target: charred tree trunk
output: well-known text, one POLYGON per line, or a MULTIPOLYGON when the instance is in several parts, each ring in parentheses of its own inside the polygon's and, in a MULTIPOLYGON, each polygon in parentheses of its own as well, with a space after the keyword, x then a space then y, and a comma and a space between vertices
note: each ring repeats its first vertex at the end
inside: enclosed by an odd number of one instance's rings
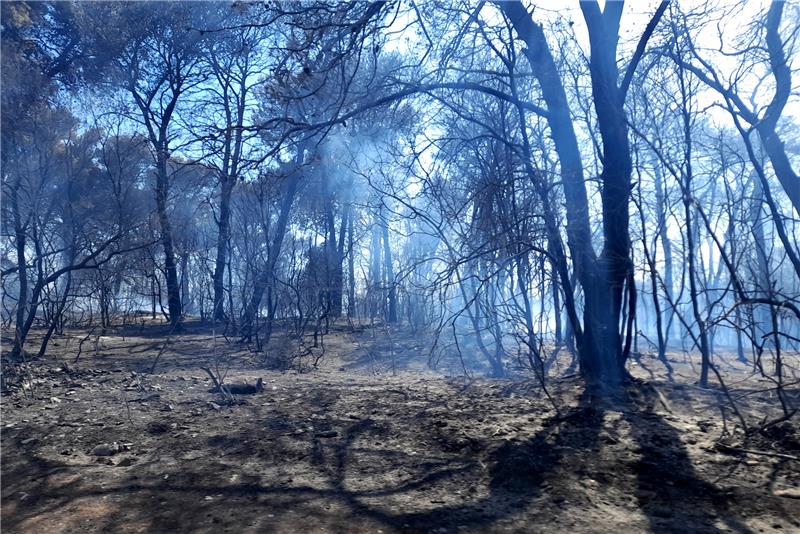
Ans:
POLYGON ((764 151, 768 155, 774 171, 796 212, 800 215, 800 177, 794 172, 786 152, 785 146, 776 131, 777 122, 791 94, 792 87, 790 62, 787 58, 784 49, 784 42, 779 32, 785 2, 776 0, 772 2, 767 14, 766 29, 766 41, 770 64, 775 81, 775 94, 762 119, 755 123, 764 151))
POLYGON ((287 179, 285 186, 280 210, 272 239, 266 264, 255 278, 253 292, 246 307, 241 321, 240 332, 243 340, 249 341, 252 337, 255 323, 265 290, 274 284, 274 272, 286 232, 291 211, 300 180, 299 164, 303 161, 305 149, 301 147, 296 158, 296 167, 287 179))
MULTIPOLYGON (((499 6, 505 13, 519 36, 527 46, 524 52, 534 76, 538 80, 547 109, 547 119, 561 168, 561 174, 566 201, 568 241, 576 273, 585 293, 583 332, 577 339, 582 373, 590 385, 614 392, 618 390, 625 375, 624 366, 627 356, 620 332, 620 323, 623 290, 631 272, 628 204, 631 188, 631 172, 632 168, 624 103, 625 94, 643 47, 664 11, 665 5, 660 6, 644 33, 624 79, 619 86, 616 55, 622 4, 609 2, 602 13, 595 2, 585 2, 580 4, 589 30, 591 50, 590 68, 594 102, 603 144, 602 198, 604 247, 598 258, 593 248, 583 167, 565 89, 541 26, 535 23, 521 2, 500 2, 499 6)), ((635 287, 627 287, 632 300, 635 296, 635 287)))
MULTIPOLYGON (((656 203, 656 209, 657 225, 658 231, 657 235, 660 240, 664 255, 664 270, 663 287, 666 294, 668 302, 672 302, 673 289, 672 248, 670 239, 668 235, 668 230, 666 216, 666 206, 662 170, 660 165, 656 162, 654 176, 654 183, 656 203)), ((665 349, 669 344, 670 334, 675 312, 670 306, 669 316, 663 331, 665 349)))
POLYGON ((394 278, 392 259, 392 254, 389 239, 388 221, 382 220, 381 225, 383 245, 385 285, 387 289, 387 310, 386 319, 387 323, 392 324, 397 323, 397 305, 396 284, 394 278))
MULTIPOLYGON (((656 254, 657 234, 653 241, 654 246, 652 251, 648 243, 648 238, 644 210, 642 205, 641 180, 640 181, 638 190, 639 202, 639 210, 642 236, 641 241, 650 276, 651 289, 652 293, 653 311, 655 318, 655 324, 656 328, 658 357, 667 370, 668 378, 672 380, 673 369, 666 356, 666 338, 664 332, 663 320, 658 286, 659 276, 656 263, 656 254)), ((656 187, 658 187, 658 180, 656 180, 656 187)), ((657 213, 659 208, 657 205, 657 213)))
MULTIPOLYGON (((601 377, 613 388, 623 379, 627 347, 623 348, 619 322, 625 285, 632 277, 631 245, 629 231, 629 206, 631 189, 632 163, 624 102, 625 94, 618 84, 618 71, 616 55, 622 7, 622 3, 607 3, 602 13, 596 3, 585 3, 580 4, 589 30, 591 50, 590 67, 594 104, 603 146, 602 168, 601 172, 604 245, 594 269, 592 284, 583 284, 587 303, 584 321, 592 324, 587 344, 596 348, 597 356, 589 361, 602 367, 606 375, 601 377)), ((628 298, 634 301, 636 294, 635 284, 627 283, 628 298)))
POLYGON ((333 318, 341 316, 343 297, 343 283, 344 283, 342 258, 344 238, 344 222, 346 218, 346 213, 342 215, 342 228, 337 242, 336 229, 332 192, 327 191, 327 196, 325 209, 326 221, 325 264, 325 272, 326 278, 325 282, 326 308, 333 318))
POLYGON ((550 280, 550 288, 551 286, 555 324, 555 343, 557 347, 561 346, 563 342, 562 331, 561 308, 559 284, 558 283, 557 267, 553 264, 551 269, 550 280))
POLYGON ((215 321, 223 322, 226 318, 224 309, 225 291, 224 285, 225 269, 228 262, 228 250, 230 238, 230 202, 235 181, 230 177, 226 176, 222 180, 221 193, 219 210, 217 247, 213 277, 213 309, 212 316, 215 321))
POLYGON ((27 333, 24 329, 24 326, 28 304, 28 276, 27 261, 25 251, 27 244, 27 233, 19 210, 18 193, 20 183, 19 178, 11 189, 10 202, 13 219, 18 272, 18 284, 19 288, 16 312, 14 342, 10 356, 14 360, 21 355, 27 333))
POLYGON ((355 252, 354 245, 354 237, 353 233, 354 229, 354 224, 353 220, 354 216, 354 210, 351 209, 348 214, 348 227, 347 231, 348 235, 348 301, 347 314, 350 319, 354 318, 356 313, 355 298, 355 271, 354 256, 355 252))
POLYGON ((182 314, 182 309, 180 292, 181 288, 178 279, 171 224, 169 220, 168 213, 169 178, 167 166, 167 155, 166 150, 160 149, 157 156, 156 179, 156 201, 157 213, 161 231, 161 240, 165 257, 165 274, 167 290, 169 320, 174 328, 180 325, 182 314))
POLYGON ((681 115, 683 124, 684 146, 684 168, 682 189, 686 232, 686 253, 691 305, 694 318, 698 329, 701 355, 701 373, 699 383, 700 387, 707 387, 710 367, 710 352, 707 328, 699 307, 699 293, 696 278, 696 242, 699 235, 699 228, 695 228, 692 222, 693 207, 695 200, 692 194, 692 179, 693 181, 691 119, 689 107, 689 89, 686 84, 683 69, 678 69, 678 79, 681 92, 681 115))
POLYGON ((382 275, 381 260, 381 232, 379 220, 380 214, 376 213, 376 218, 372 228, 370 251, 369 290, 369 313, 371 318, 375 318, 384 308, 385 304, 381 304, 385 301, 381 280, 382 275))
POLYGON ((180 265, 181 273, 180 277, 181 287, 181 301, 183 308, 183 313, 191 313, 192 310, 191 305, 191 300, 189 296, 189 280, 190 276, 188 271, 189 267, 189 252, 182 252, 180 255, 180 265))

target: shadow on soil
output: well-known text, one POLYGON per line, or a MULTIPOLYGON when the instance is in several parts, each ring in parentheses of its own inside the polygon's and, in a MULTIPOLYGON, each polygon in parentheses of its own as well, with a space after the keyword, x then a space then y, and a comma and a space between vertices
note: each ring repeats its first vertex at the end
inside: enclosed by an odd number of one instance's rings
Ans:
MULTIPOLYGON (((224 463, 206 457, 201 463, 186 461, 167 472, 130 470, 114 487, 88 487, 79 476, 61 476, 81 467, 45 460, 33 454, 4 463, 3 479, 37 481, 25 489, 31 499, 16 505, 14 515, 4 517, 4 526, 12 532, 28 519, 52 512, 86 498, 123 497, 120 513, 103 516, 102 530, 124 530, 134 524, 151 531, 183 531, 208 528, 210 521, 223 530, 256 526, 264 528, 282 523, 281 510, 292 509, 316 519, 318 524, 346 526, 355 517, 398 530, 452 530, 461 525, 482 531, 528 510, 533 501, 545 495, 559 497, 558 471, 574 472, 577 464, 597 450, 606 411, 585 392, 576 407, 562 416, 546 421, 542 430, 526 441, 507 441, 488 453, 487 464, 479 464, 468 451, 455 460, 429 454, 410 458, 407 453, 379 445, 386 431, 369 418, 352 423, 335 440, 314 438, 311 456, 293 459, 307 462, 318 478, 314 485, 286 479, 264 482, 263 476, 242 474, 233 483, 224 463), (445 481, 463 488, 477 487, 474 495, 430 501, 432 505, 424 510, 400 505, 404 495, 427 490, 445 481), (378 457, 392 466, 414 466, 412 475, 397 476, 398 482, 373 483, 374 461, 378 457), (265 519, 264 509, 276 510, 274 519, 265 519)), ((713 523, 719 520, 735 532, 749 532, 729 506, 729 495, 699 478, 676 430, 653 411, 653 399, 646 399, 650 406, 634 408, 634 401, 626 400, 621 407, 641 459, 635 463, 636 498, 652 532, 663 533, 689 529, 694 532, 718 532, 713 523)), ((208 437, 207 447, 246 461, 287 462, 294 460, 281 451, 281 442, 268 443, 243 433, 208 437)), ((3 501, 15 498, 6 487, 3 501)), ((553 499, 556 506, 565 499, 553 499)))

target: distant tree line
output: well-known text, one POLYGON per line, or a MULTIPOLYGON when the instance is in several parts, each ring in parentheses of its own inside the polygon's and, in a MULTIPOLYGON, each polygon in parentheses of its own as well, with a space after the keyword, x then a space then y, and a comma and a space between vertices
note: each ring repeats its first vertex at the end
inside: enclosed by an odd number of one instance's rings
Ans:
POLYGON ((785 354, 800 344, 800 180, 797 175, 797 117, 785 111, 797 105, 796 54, 799 6, 774 0, 744 28, 731 26, 738 5, 691 7, 664 1, 637 18, 623 2, 586 2, 557 14, 519 2, 296 2, 263 3, 169 3, 3 2, 2 127, 2 319, 12 358, 45 353, 50 337, 74 326, 106 328, 145 317, 163 317, 176 332, 188 315, 221 325, 239 340, 266 347, 278 326, 298 337, 327 330, 333 322, 399 324, 436 335, 435 350, 464 352, 497 377, 521 361, 544 383, 560 350, 568 350, 590 386, 612 393, 624 383, 628 360, 652 351, 671 374, 670 345, 701 354, 700 385, 708 385, 723 345, 782 388, 787 380, 785 354), (31 348, 28 335, 35 327, 45 332, 31 348))

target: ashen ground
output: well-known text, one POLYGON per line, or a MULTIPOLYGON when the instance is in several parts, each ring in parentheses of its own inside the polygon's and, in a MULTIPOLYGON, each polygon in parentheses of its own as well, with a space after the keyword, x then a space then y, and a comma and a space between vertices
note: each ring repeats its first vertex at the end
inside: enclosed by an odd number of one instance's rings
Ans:
MULTIPOLYGON (((714 444, 724 430, 716 390, 703 392, 689 384, 688 369, 676 360, 678 383, 655 382, 667 406, 650 387, 632 388, 630 400, 612 405, 590 402, 576 378, 553 381, 551 386, 558 413, 531 381, 452 378, 422 370, 426 357, 411 338, 397 334, 391 356, 374 348, 381 335, 365 341, 343 331, 328 339, 329 352, 318 370, 309 373, 264 371, 253 358, 199 330, 189 330, 166 345, 154 328, 103 337, 97 354, 83 354, 77 364, 62 365, 75 349, 55 344, 48 360, 26 367, 28 388, 12 387, 2 404, 2 532, 467 532, 797 532, 800 525, 800 467, 800 445, 793 426, 784 424, 750 440, 746 447, 769 455, 742 454, 714 444), (209 354, 228 351, 234 362, 227 381, 264 379, 265 390, 234 406, 224 405, 199 367, 208 362, 209 354), (97 456, 95 446, 115 443, 120 451, 110 456, 97 456), (155 374, 145 373, 161 351, 155 374)), ((738 363, 721 365, 748 417, 775 412, 775 398, 757 391, 767 386, 738 363)), ((646 358, 642 363, 652 370, 659 364, 646 358)))

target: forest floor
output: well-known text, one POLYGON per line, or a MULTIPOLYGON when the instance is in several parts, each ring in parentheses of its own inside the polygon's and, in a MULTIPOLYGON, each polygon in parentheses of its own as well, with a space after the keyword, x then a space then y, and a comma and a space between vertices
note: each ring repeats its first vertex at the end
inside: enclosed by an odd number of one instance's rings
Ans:
MULTIPOLYGON (((47 358, 6 373, 10 388, 2 398, 2 532, 377 532, 798 532, 800 526, 800 445, 796 418, 743 441, 740 434, 720 443, 724 428, 734 428, 729 409, 720 415, 721 390, 695 388, 692 368, 681 354, 672 354, 677 381, 665 382, 656 359, 644 358, 632 371, 656 386, 631 387, 629 398, 612 403, 590 401, 575 376, 551 381, 549 390, 558 411, 532 380, 455 377, 426 369, 427 356, 414 336, 397 332, 387 352, 385 335, 354 335, 345 329, 326 338, 327 350, 317 369, 309 372, 265 370, 259 356, 211 335, 209 329, 191 328, 165 342, 164 326, 111 332, 74 362, 77 343, 85 334, 74 333, 71 345, 57 338, 47 358), (214 356, 232 361, 225 382, 264 380, 263 392, 240 397, 241 404, 226 405, 199 366, 208 365, 214 356)), ((759 392, 770 385, 732 358, 719 368, 749 423, 781 414, 774 395, 759 392)), ((798 389, 788 391, 797 404, 798 389)))

